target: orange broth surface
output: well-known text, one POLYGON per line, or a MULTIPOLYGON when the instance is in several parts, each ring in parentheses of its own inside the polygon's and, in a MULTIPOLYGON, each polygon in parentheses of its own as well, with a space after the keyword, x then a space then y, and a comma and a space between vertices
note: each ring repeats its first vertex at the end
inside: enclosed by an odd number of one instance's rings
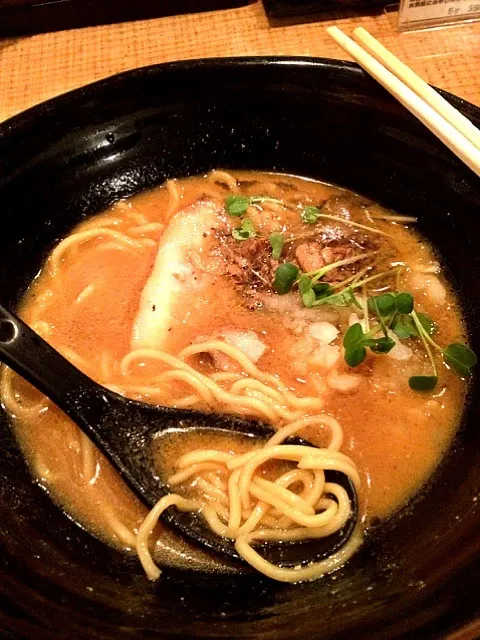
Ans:
MULTIPOLYGON (((386 519, 416 494, 432 473, 452 441, 460 420, 466 384, 438 360, 440 381, 434 392, 420 393, 408 388, 409 375, 427 372, 427 360, 418 340, 407 340, 413 354, 409 360, 395 360, 387 356, 369 355, 364 363, 352 371, 341 358, 337 372, 359 375, 358 387, 349 392, 340 392, 325 385, 325 371, 306 365, 309 342, 293 321, 282 321, 282 308, 250 308, 225 274, 195 295, 185 295, 176 301, 174 325, 168 336, 167 351, 173 354, 202 337, 214 335, 225 328, 255 331, 267 349, 257 364, 265 372, 279 375, 291 391, 300 396, 323 394, 325 412, 339 420, 345 436, 342 451, 354 459, 362 478, 361 515, 365 529, 374 518, 386 519)), ((56 270, 47 265, 31 285, 19 314, 87 374, 113 389, 121 388, 128 396, 155 402, 140 389, 165 367, 148 359, 132 367, 127 385, 117 365, 131 349, 132 327, 139 307, 140 295, 153 266, 158 243, 173 214, 204 198, 221 200, 229 194, 223 182, 202 176, 174 181, 172 188, 163 186, 113 205, 109 210, 77 227, 75 233, 101 224, 134 240, 131 245, 97 234, 65 251, 56 270), (137 247, 135 240, 152 240, 137 247)), ((104 457, 94 450, 92 460, 85 460, 84 437, 72 422, 25 383, 14 376, 13 386, 18 412, 11 408, 16 433, 35 476, 61 506, 86 528, 109 543, 126 550, 133 550, 136 532, 147 511, 119 479, 104 457), (88 478, 84 468, 94 469, 88 478)), ((401 276, 401 290, 413 293, 418 309, 438 322, 437 341, 441 344, 465 340, 461 315, 453 292, 437 270, 438 258, 426 241, 407 226, 377 218, 384 211, 374 204, 371 209, 375 227, 390 234, 388 261, 407 266, 401 276), (442 301, 430 291, 440 284, 445 294, 442 301)), ((305 206, 319 203, 342 190, 311 180, 265 173, 235 172, 242 195, 267 194, 280 199, 293 196, 305 206)), ((192 546, 159 524, 156 530, 156 557, 165 564, 227 570, 226 562, 192 546)), ((313 229, 302 222, 297 211, 279 212, 260 207, 250 213, 258 234, 279 230, 301 236, 313 229)), ((300 434, 320 446, 326 438, 324 430, 313 426, 300 434)), ((168 460, 185 452, 185 442, 169 443, 168 460)), ((209 435, 204 448, 235 446, 209 435)), ((337 321, 341 331, 335 343, 339 345, 348 321, 343 309, 337 321)), ((176 386, 183 390, 182 382, 172 381, 172 394, 162 400, 170 405, 176 386)), ((222 411, 222 407, 200 404, 197 408, 222 411)), ((236 218, 224 223, 234 227, 240 223, 236 218)))

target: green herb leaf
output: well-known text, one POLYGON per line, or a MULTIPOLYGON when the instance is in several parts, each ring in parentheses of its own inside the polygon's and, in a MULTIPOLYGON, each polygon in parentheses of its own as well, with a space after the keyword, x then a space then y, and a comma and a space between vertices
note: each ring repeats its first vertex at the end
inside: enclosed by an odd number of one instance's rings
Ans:
POLYGON ((443 357, 446 363, 454 369, 457 373, 463 377, 469 377, 471 374, 471 369, 477 362, 477 356, 467 345, 460 343, 452 343, 447 346, 443 353, 443 357))
POLYGON ((294 264, 286 262, 278 266, 273 283, 273 288, 279 295, 283 295, 291 291, 293 285, 298 278, 299 270, 294 264))
POLYGON ((249 234, 241 228, 237 228, 232 230, 232 236, 235 240, 240 241, 244 241, 249 239, 249 234))
POLYGON ((343 337, 343 344, 345 351, 344 358, 348 365, 352 367, 358 366, 366 358, 366 348, 364 344, 365 338, 362 327, 360 323, 355 323, 348 328, 343 337))
POLYGON ((358 344, 350 348, 345 351, 345 360, 350 367, 355 367, 362 363, 366 356, 367 351, 363 344, 358 344))
POLYGON ((253 196, 249 197, 243 196, 237 196, 231 195, 226 198, 225 207, 226 210, 229 215, 239 217, 245 213, 249 205, 254 204, 260 204, 264 202, 270 202, 279 204, 283 204, 282 200, 281 200, 267 196, 253 196))
POLYGON ((319 217, 321 211, 317 207, 313 206, 308 206, 304 208, 301 214, 301 218, 304 223, 312 225, 316 223, 319 217))
POLYGON ((269 235, 269 242, 272 249, 272 253, 271 256, 273 260, 278 260, 280 259, 284 244, 284 237, 282 233, 278 232, 274 232, 269 235))
POLYGON ((312 290, 312 284, 311 280, 308 276, 304 275, 302 275, 299 281, 298 285, 300 294, 303 295, 307 292, 311 290, 312 290))
POLYGON ((417 313, 417 318, 427 334, 431 336, 435 333, 438 327, 435 322, 430 319, 426 314, 421 313, 417 313))
POLYGON ((246 211, 250 203, 250 199, 244 196, 237 196, 231 195, 226 198, 225 208, 228 214, 232 216, 238 217, 243 215, 246 211))
POLYGON ((370 310, 380 316, 385 317, 389 316, 395 312, 397 307, 396 301, 396 297, 391 293, 386 293, 378 296, 369 298, 367 303, 370 310))
POLYGON ((413 337, 418 337, 418 332, 412 317, 408 314, 399 314, 396 315, 392 324, 391 328, 396 335, 401 339, 405 339, 413 337))
MULTIPOLYGON (((399 313, 394 319, 391 327, 395 334, 401 339, 405 339, 419 336, 416 326, 411 315, 403 313, 399 313)), ((434 334, 437 329, 437 325, 427 316, 421 313, 417 313, 418 320, 425 331, 430 336, 434 334)))
POLYGON ((384 337, 374 340, 374 344, 371 345, 371 350, 375 353, 388 353, 395 345, 395 341, 388 337, 384 337))
POLYGON ((417 376, 413 376, 409 378, 409 385, 411 389, 418 391, 428 391, 434 389, 438 381, 438 376, 423 376, 419 375, 417 376))
POLYGON ((334 294, 328 295, 325 297, 318 297, 315 304, 320 305, 327 304, 335 306, 342 306, 346 307, 356 303, 356 299, 352 287, 348 287, 341 292, 334 294))
POLYGON ((414 301, 410 293, 400 292, 402 293, 385 293, 378 296, 370 297, 368 300, 368 309, 383 318, 391 316, 397 312, 401 314, 409 314, 413 311, 414 301))
POLYGON ((253 223, 250 218, 246 217, 242 220, 242 227, 238 228, 232 230, 232 237, 239 241, 243 241, 252 238, 256 237, 256 231, 253 223))
POLYGON ((316 295, 317 300, 318 298, 324 297, 328 295, 332 295, 334 290, 333 289, 328 283, 324 282, 318 282, 313 285, 313 289, 316 295))
POLYGON ((396 294, 396 308, 399 313, 404 314, 409 314, 412 312, 414 305, 414 300, 411 294, 404 292, 396 294))
POLYGON ((360 323, 355 323, 349 327, 344 335, 343 344, 345 351, 344 357, 348 365, 354 367, 361 363, 365 358, 367 353, 366 348, 370 347, 373 352, 379 354, 388 353, 395 345, 395 341, 388 337, 383 337, 376 339, 372 337, 370 333, 364 333, 360 323))
POLYGON ((302 301, 304 306, 309 308, 313 306, 315 302, 315 295, 314 290, 310 288, 302 294, 302 301))
POLYGON ((364 333, 362 327, 360 323, 353 323, 347 330, 344 335, 343 340, 343 345, 346 350, 356 345, 359 341, 363 341, 364 337, 364 333))

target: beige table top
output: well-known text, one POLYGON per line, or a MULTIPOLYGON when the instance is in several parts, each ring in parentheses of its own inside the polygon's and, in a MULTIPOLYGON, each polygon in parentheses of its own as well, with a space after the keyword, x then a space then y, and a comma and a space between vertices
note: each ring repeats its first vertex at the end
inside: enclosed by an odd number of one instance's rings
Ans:
MULTIPOLYGON (((306 55, 345 58, 344 54, 325 32, 328 22, 279 27, 270 27, 261 2, 236 9, 186 15, 53 33, 0 41, 0 121, 24 109, 51 97, 101 78, 135 67, 174 60, 205 57, 276 54, 281 55, 306 55)), ((428 31, 400 34, 394 28, 396 14, 384 14, 379 16, 337 20, 337 24, 349 33, 354 26, 362 25, 411 66, 428 81, 480 105, 480 22, 428 31)))

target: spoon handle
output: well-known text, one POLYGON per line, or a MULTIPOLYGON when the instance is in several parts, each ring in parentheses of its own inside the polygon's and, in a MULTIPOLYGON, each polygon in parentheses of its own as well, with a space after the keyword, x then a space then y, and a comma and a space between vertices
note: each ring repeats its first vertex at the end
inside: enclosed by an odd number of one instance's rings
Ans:
POLYGON ((78 418, 78 409, 74 408, 73 403, 79 393, 93 397, 97 396, 101 387, 85 375, 52 347, 19 318, 0 305, 0 360, 43 393, 69 415, 73 410, 78 418))

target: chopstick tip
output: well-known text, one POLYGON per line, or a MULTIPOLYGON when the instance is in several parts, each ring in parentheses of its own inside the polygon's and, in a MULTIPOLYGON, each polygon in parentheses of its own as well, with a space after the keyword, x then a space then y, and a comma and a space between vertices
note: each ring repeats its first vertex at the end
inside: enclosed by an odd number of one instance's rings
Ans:
POLYGON ((349 38, 340 28, 335 25, 331 25, 331 26, 326 27, 326 32, 338 43, 342 46, 342 43, 349 39, 349 38))

